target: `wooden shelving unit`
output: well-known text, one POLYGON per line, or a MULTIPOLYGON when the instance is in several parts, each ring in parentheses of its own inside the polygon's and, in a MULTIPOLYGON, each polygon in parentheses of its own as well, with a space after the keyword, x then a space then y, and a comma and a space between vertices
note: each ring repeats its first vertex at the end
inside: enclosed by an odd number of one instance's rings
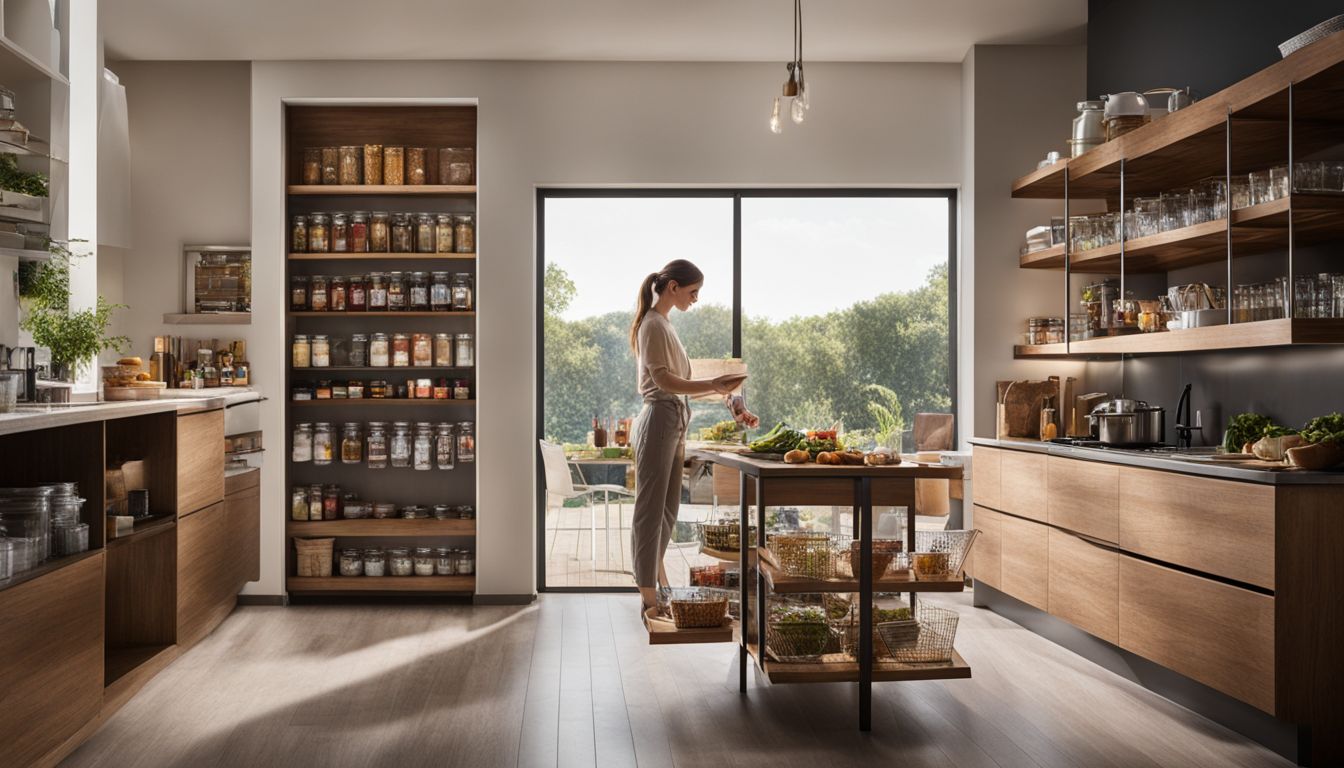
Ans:
POLYGON ((307 374, 322 375, 328 373, 402 373, 459 371, 470 372, 475 369, 468 367, 446 366, 387 366, 383 367, 363 366, 329 366, 325 367, 311 367, 294 369, 295 374, 307 374))
POLYGON ((477 193, 477 186, 427 185, 288 185, 287 194, 294 196, 365 196, 369 197, 386 196, 455 196, 474 197, 477 193))
POLYGON ((476 533, 475 520, 449 519, 393 519, 389 518, 321 521, 289 521, 286 526, 287 534, 293 536, 405 537, 410 536, 439 537, 474 537, 476 533))
POLYGON ((473 318, 477 314, 473 311, 389 311, 347 311, 343 312, 327 311, 289 311, 289 317, 323 318, 369 317, 380 318, 450 318, 454 317, 473 318))
MULTIPOLYGON (((767 553, 761 548, 760 566, 768 586, 774 593, 787 594, 836 592, 845 593, 855 593, 859 591, 858 580, 853 578, 823 580, 789 575, 772 563, 767 553)), ((937 580, 917 580, 911 571, 903 574, 888 574, 873 581, 874 592, 902 593, 917 592, 960 592, 964 590, 965 577, 960 574, 937 580)))
MULTIPOLYGON (((841 653, 823 656, 820 661, 808 663, 790 662, 779 662, 768 658, 760 659, 759 646, 750 642, 747 647, 752 656, 757 659, 770 682, 777 684, 857 682, 859 678, 859 664, 841 653)), ((874 661, 873 682, 889 682, 958 679, 970 679, 972 667, 953 649, 951 663, 908 664, 879 660, 874 661)))
POLYGON ((340 399, 305 400, 291 400, 290 405, 297 407, 362 407, 421 406, 425 407, 474 406, 477 401, 471 400, 415 398, 367 398, 353 399, 346 398, 340 399))
POLYGON ((1135 354, 1160 354, 1297 345, 1344 344, 1344 319, 1276 319, 1246 323, 1218 325, 1184 330, 1105 337, 1073 341, 1066 351, 1064 344, 1036 345, 1017 345, 1014 350, 1016 358, 1061 357, 1067 354, 1080 356, 1135 354))
POLYGON ((328 253, 290 253, 287 258, 292 261, 455 261, 476 261, 476 253, 401 253, 382 252, 368 253, 330 252, 328 253))
POLYGON ((391 576, 375 577, 360 576, 356 577, 308 577, 288 576, 287 591, 302 593, 352 594, 375 593, 401 593, 472 594, 475 589, 475 576, 417 576, 395 577, 391 576))
POLYGON ((250 325, 252 321, 251 313, 243 312, 231 312, 229 313, 165 313, 162 320, 165 324, 188 325, 250 325))

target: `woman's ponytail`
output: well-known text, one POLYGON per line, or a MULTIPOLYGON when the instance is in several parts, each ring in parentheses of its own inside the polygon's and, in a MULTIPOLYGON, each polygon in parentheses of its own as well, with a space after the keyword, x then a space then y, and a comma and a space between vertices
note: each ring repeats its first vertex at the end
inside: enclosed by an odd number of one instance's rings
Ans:
POLYGON ((653 305, 652 295, 654 288, 660 277, 659 273, 651 273, 642 281, 636 305, 636 310, 630 331, 630 343, 632 351, 638 354, 638 334, 645 315, 653 305))

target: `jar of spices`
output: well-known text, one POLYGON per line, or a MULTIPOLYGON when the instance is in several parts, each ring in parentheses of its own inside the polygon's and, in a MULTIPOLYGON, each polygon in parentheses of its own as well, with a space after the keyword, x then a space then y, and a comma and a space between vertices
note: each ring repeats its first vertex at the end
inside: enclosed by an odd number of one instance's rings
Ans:
POLYGON ((455 252, 460 253, 475 253, 475 237, 474 216, 464 214, 455 217, 455 252))
POLYGON ((441 184, 450 185, 474 185, 474 148, 440 148, 439 153, 439 179, 441 184))
POLYGON ((474 367, 474 338, 472 333, 457 333, 455 336, 455 343, 454 366, 462 368, 467 368, 474 367))
POLYGON ((303 486, 294 486, 291 491, 291 519, 295 521, 308 521, 308 516, 307 489, 303 486))
POLYGON ((352 492, 343 493, 341 511, 343 519, 365 519, 369 517, 369 504, 359 501, 356 494, 352 492))
POLYGON ((369 213, 361 211, 357 211, 350 214, 349 219, 349 252, 365 252, 369 251, 368 242, 368 223, 369 213))
POLYGON ((404 333, 393 333, 391 340, 391 367, 410 367, 410 339, 408 335, 404 333))
POLYGON ((404 148, 399 146, 384 146, 383 151, 383 184, 388 185, 404 185, 404 148))
POLYGON ((405 151, 405 183, 409 185, 423 185, 427 183, 427 159, 428 149, 421 147, 408 147, 405 151))
POLYGON ((328 301, 328 311, 339 312, 347 311, 348 291, 348 284, 346 278, 342 276, 334 276, 329 280, 328 301))
POLYGON ((435 222, 436 253, 452 253, 454 241, 454 224, 452 214, 441 213, 436 215, 435 222))
POLYGON ((418 399, 430 399, 432 395, 432 380, 428 378, 420 378, 415 380, 415 392, 414 397, 418 399))
POLYGON ((374 380, 369 382, 367 390, 369 399, 386 399, 389 394, 389 388, 387 382, 383 380, 374 380))
POLYGON ((329 484, 323 487, 323 520, 335 520, 339 518, 340 496, 340 492, 339 487, 333 484, 329 484))
POLYGON ((299 334, 294 336, 292 344, 292 367, 297 368, 306 368, 311 366, 311 346, 307 335, 299 334))
POLYGON ((391 503, 382 502, 374 504, 372 514, 374 519, 389 519, 393 517, 395 513, 395 505, 391 503))
POLYGON ((410 273, 407 283, 408 297, 408 309, 415 311, 426 311, 430 310, 429 295, 429 286, 428 273, 420 271, 410 273))
POLYGON ((361 181, 362 157, 363 153, 361 146, 341 146, 339 150, 339 184, 344 185, 359 185, 361 181))
POLYGON ((314 387, 314 399, 319 400, 331 400, 333 395, 332 386, 330 380, 319 380, 314 387))
POLYGON ((381 548, 371 548, 363 550, 363 561, 364 575, 367 577, 383 577, 386 573, 386 556, 384 552, 381 548))
POLYGON ((291 233, 290 251, 293 253, 301 253, 306 252, 308 244, 307 219, 305 215, 295 215, 292 222, 291 233))
POLYGON ((363 439, 361 433, 361 425, 357 422, 348 422, 344 424, 341 445, 341 462, 345 464, 358 464, 363 462, 363 439))
POLYGON ((336 147, 323 147, 320 149, 321 159, 321 183, 326 185, 339 184, 339 149, 336 147))
POLYGON ((368 364, 372 367, 379 368, 385 368, 390 366, 390 346, 387 334, 380 332, 372 333, 369 344, 368 364))
POLYGON ((407 296, 405 280, 403 273, 398 271, 389 272, 387 287, 387 311, 404 311, 407 307, 407 296))
POLYGON ((388 307, 388 297, 387 274, 379 272, 374 272, 369 275, 367 291, 367 311, 376 312, 386 311, 388 307))
POLYGON ((309 302, 309 311, 324 312, 328 310, 329 288, 328 278, 323 275, 313 275, 310 279, 309 302))
POLYGON ((452 508, 448 505, 442 504, 432 506, 432 516, 437 520, 441 520, 450 519, 452 508))
POLYGON ((303 152, 302 184, 307 185, 318 185, 322 183, 322 162, 321 147, 306 147, 303 152))
POLYGON ((331 219, 331 251, 336 252, 349 252, 349 216, 344 213, 333 213, 331 219))
POLYGON ((436 382, 433 388, 433 398, 438 400, 451 399, 451 393, 449 380, 445 377, 440 377, 436 382))
POLYGON ((462 400, 467 400, 471 399, 470 386, 470 380, 466 379, 455 379, 453 389, 453 399, 462 400))
POLYGON ((430 576, 434 575, 435 569, 435 559, 433 549, 426 547, 418 547, 414 550, 413 561, 413 565, 415 576, 430 576))
POLYGON ((462 519, 475 519, 474 507, 470 505, 464 505, 459 507, 458 506, 459 518, 462 519))
POLYGON ((391 252, 405 253, 414 252, 413 233, 411 220, 408 214, 402 213, 394 213, 391 218, 391 252))
POLYGON ((366 439, 366 450, 365 455, 368 468, 373 469, 383 469, 387 467, 388 463, 389 448, 385 422, 369 422, 368 427, 368 433, 366 439))
POLYGON ((308 309, 309 278, 305 275, 293 275, 290 279, 290 288, 291 292, 290 311, 304 311, 308 309))
POLYGON ((348 399, 364 399, 364 383, 360 381, 351 380, 347 385, 348 399))
POLYGON ((415 214, 414 238, 415 242, 415 251, 421 253, 435 253, 435 220, 433 215, 428 213, 415 214))
POLYGON ((474 427, 474 422, 460 422, 457 427, 457 441, 456 458, 459 463, 474 463, 475 450, 474 427))
POLYGON ((312 446, 313 463, 317 465, 328 465, 333 462, 334 450, 334 440, 331 423, 319 422, 314 425, 312 446))
POLYGON ((471 311, 474 305, 472 276, 468 273, 455 273, 452 278, 450 288, 451 310, 456 311, 471 311))
POLYGON ((330 367, 330 344, 327 335, 322 334, 311 335, 310 346, 311 367, 330 367))
POLYGON ((305 401, 314 399, 314 389, 312 385, 308 384, 294 384, 291 389, 291 399, 296 401, 301 400, 305 401))
POLYGON ((430 424, 426 422, 419 422, 416 426, 413 447, 413 469, 426 471, 433 468, 435 455, 434 446, 434 432, 430 424))
POLYGON ((411 466, 412 456, 412 436, 409 422, 394 422, 392 435, 389 442, 389 455, 391 467, 403 468, 411 466))
POLYGON ((433 342, 430 333, 415 333, 412 337, 412 365, 416 367, 429 367, 433 365, 433 342))
POLYGON ((326 252, 330 251, 330 234, 329 230, 330 220, 325 213, 313 213, 308 216, 308 244, 307 251, 315 253, 326 252))
POLYGON ((457 575, 473 575, 475 562, 474 552, 470 550, 462 549, 457 551, 457 555, 455 563, 455 570, 457 575))
POLYGON ((347 298, 347 310, 351 312, 362 312, 367 311, 367 278, 361 274, 348 277, 347 298))
POLYGON ((363 173, 365 185, 383 185, 383 149, 381 144, 365 144, 363 148, 363 173))
POLYGON ((455 464, 454 458, 455 454, 455 438, 453 424, 444 422, 436 425, 435 454, 435 466, 442 470, 450 470, 454 468, 455 464))
POLYGON ((389 230, 389 214, 385 212, 374 212, 370 215, 369 230, 369 241, 368 252, 388 252, 390 239, 389 230))
POLYGON ((314 484, 309 486, 308 491, 309 521, 318 521, 322 520, 323 508, 323 488, 321 484, 314 484))
POLYGON ((455 559, 451 549, 446 547, 440 547, 435 549, 435 574, 440 576, 455 575, 455 559))
POLYGON ((339 570, 341 576, 363 576, 364 572, 362 553, 357 549, 345 549, 341 551, 339 570))
POLYGON ((445 311, 451 309, 451 295, 449 274, 445 271, 436 271, 431 273, 429 293, 430 301, 430 309, 437 311, 445 311))
POLYGON ((350 348, 348 358, 348 364, 352 367, 364 367, 368 365, 368 346, 369 344, 368 335, 363 333, 356 333, 351 336, 350 348))
POLYGON ((291 447, 291 462, 296 463, 310 463, 313 458, 313 427, 311 423, 296 423, 293 429, 291 447))
POLYGON ((413 575, 413 561, 409 549, 405 547, 391 547, 387 549, 388 570, 393 577, 406 577, 413 575))
POLYGON ((453 367, 453 341, 452 334, 446 333, 436 333, 434 336, 434 365, 440 367, 453 367))

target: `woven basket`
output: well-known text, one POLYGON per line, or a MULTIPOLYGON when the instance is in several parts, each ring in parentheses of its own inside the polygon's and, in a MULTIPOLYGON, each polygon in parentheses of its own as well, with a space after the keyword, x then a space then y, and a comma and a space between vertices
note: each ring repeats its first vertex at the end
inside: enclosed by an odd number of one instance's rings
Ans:
MULTIPOLYGON (((897 539, 875 539, 872 544, 873 548, 872 571, 875 579, 880 579, 885 575, 898 554, 903 551, 903 542, 897 539)), ((859 563, 861 542, 857 540, 850 542, 849 552, 842 552, 837 563, 840 577, 857 578, 860 571, 855 567, 859 563)))
MULTIPOLYGON (((707 548, 723 551, 736 551, 740 549, 740 522, 725 519, 717 522, 700 524, 703 546, 707 548)), ((748 532, 749 546, 755 546, 757 541, 756 530, 755 526, 750 526, 748 532)))
POLYGON ((931 575, 938 565, 937 558, 924 558, 925 570, 921 570, 919 553, 943 553, 947 554, 944 576, 960 573, 975 541, 979 533, 978 529, 964 530, 920 531, 916 533, 916 552, 911 555, 912 566, 916 569, 916 577, 931 575))
POLYGON ((310 539, 296 538, 294 542, 296 551, 297 571, 298 577, 324 577, 331 576, 333 571, 333 558, 334 538, 324 538, 310 539))
POLYGON ((768 536, 768 547, 774 560, 784 572, 790 575, 816 579, 833 579, 836 575, 836 556, 830 535, 823 534, 796 533, 772 534, 768 536))
POLYGON ((670 609, 674 625, 679 629, 702 628, 720 627, 728 610, 728 596, 722 592, 706 590, 675 590, 670 600, 670 609))
POLYGON ((905 663, 943 663, 951 661, 959 614, 952 611, 921 603, 917 606, 913 620, 877 623, 875 631, 894 660, 905 663))

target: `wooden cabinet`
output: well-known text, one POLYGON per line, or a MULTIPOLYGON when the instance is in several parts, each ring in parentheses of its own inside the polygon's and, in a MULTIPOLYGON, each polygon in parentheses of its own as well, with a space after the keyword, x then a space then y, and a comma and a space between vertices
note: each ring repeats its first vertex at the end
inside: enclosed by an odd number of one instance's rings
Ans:
POLYGON ((1112 543, 1119 541, 1119 484, 1120 466, 1052 456, 1047 460, 1048 522, 1052 525, 1112 543))
POLYGON ((1048 526, 1036 522, 1007 515, 1000 515, 1001 543, 1001 591, 1042 610, 1048 610, 1048 526))
POLYGON ((1003 452, 997 449, 975 446, 972 450, 972 491, 974 504, 994 509, 1000 509, 1001 459, 1003 452))
POLYGON ((982 582, 998 589, 1001 584, 1002 515, 990 509, 976 505, 973 509, 972 527, 979 530, 980 534, 976 539, 971 551, 968 573, 978 582, 982 582))
POLYGON ((1118 643, 1119 585, 1119 553, 1083 539, 1070 533, 1052 528, 1049 532, 1048 563, 1048 612, 1095 636, 1112 643, 1118 643))
POLYGON ((1000 461, 1001 478, 1001 493, 999 510, 1011 514, 1044 522, 1047 518, 1046 500, 1047 496, 1047 456, 1043 454, 1018 451, 1004 451, 1000 461))
POLYGON ((1274 639, 1274 602, 1273 597, 1125 556, 1119 560, 1119 646, 1272 714, 1275 710, 1274 639))
POLYGON ((260 470, 252 470, 226 479, 225 513, 228 547, 234 554, 229 560, 232 570, 231 582, 235 594, 246 583, 260 579, 260 493, 259 482, 260 470))
POLYGON ((1227 481, 1158 471, 1121 467, 1120 479, 1119 544, 1123 550, 1188 568, 1270 589, 1274 589, 1275 498, 1273 485, 1227 481))
POLYGON ((224 426, 222 409, 177 417, 176 441, 177 461, 177 515, 187 515, 222 501, 224 497, 224 426))
POLYGON ((206 635, 231 612, 236 602, 236 567, 233 563, 236 553, 231 550, 225 502, 221 502, 180 519, 178 525, 177 638, 178 646, 189 647, 206 635))

